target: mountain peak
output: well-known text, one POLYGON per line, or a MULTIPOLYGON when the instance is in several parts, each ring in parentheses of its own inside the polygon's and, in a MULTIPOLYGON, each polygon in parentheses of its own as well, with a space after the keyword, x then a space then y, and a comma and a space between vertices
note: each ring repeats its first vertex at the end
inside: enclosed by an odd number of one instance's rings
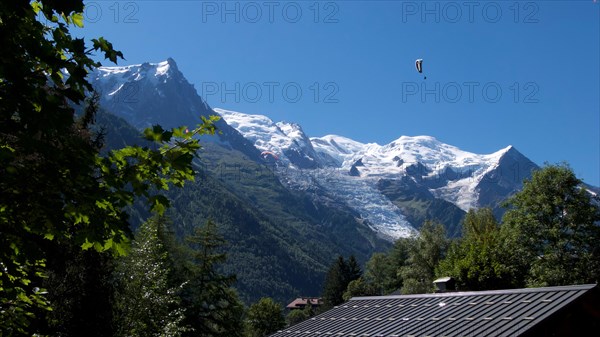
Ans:
POLYGON ((158 65, 157 70, 159 70, 159 69, 167 73, 175 73, 179 72, 179 70, 175 61, 175 60, 170 57, 165 61, 163 61, 156 64, 158 65))
POLYGON ((174 59, 170 57, 168 57, 166 61, 166 62, 175 67, 177 67, 176 63, 174 59))
POLYGON ((175 127, 183 124, 194 125, 200 121, 199 115, 206 115, 211 113, 206 103, 198 96, 196 91, 179 70, 174 59, 169 58, 160 62, 147 62, 125 66, 107 67, 99 67, 88 75, 89 79, 95 90, 102 95, 101 102, 106 109, 124 118, 135 127, 144 128, 157 123, 165 127, 175 127))
POLYGON ((414 142, 433 143, 441 143, 435 137, 424 135, 414 136, 410 136, 404 135, 399 138, 398 137, 398 141, 407 142, 414 142))
POLYGON ((169 76, 179 72, 176 62, 171 58, 170 57, 166 60, 161 62, 155 63, 144 63, 147 64, 151 67, 155 68, 155 76, 162 76, 167 75, 167 77, 171 77, 169 76))
POLYGON ((200 117, 217 113, 223 117, 218 126, 223 132, 220 140, 262 164, 266 162, 284 185, 294 189, 313 192, 313 200, 333 201, 352 210, 353 215, 365 220, 366 225, 385 236, 394 238, 408 235, 411 221, 422 222, 421 218, 406 219, 404 213, 415 214, 414 204, 422 211, 420 203, 405 200, 415 200, 411 194, 416 191, 427 198, 429 204, 449 203, 460 212, 487 205, 494 207, 519 187, 523 179, 529 176, 535 165, 512 146, 487 154, 469 153, 430 136, 402 136, 388 144, 362 143, 345 137, 333 135, 309 138, 298 123, 276 122, 266 116, 210 108, 178 69, 175 61, 170 57, 166 61, 118 67, 100 67, 89 76, 96 90, 102 94, 101 103, 104 108, 124 118, 139 129, 158 123, 164 127, 198 124, 200 117), (394 181, 399 190, 391 191, 395 197, 391 200, 378 183, 382 180, 394 181), (278 158, 273 163, 259 154, 265 151, 275 153, 278 158))
POLYGON ((510 145, 500 150, 491 155, 494 155, 499 158, 506 157, 504 156, 519 157, 524 157, 524 155, 517 150, 514 146, 510 145))
POLYGON ((176 63, 170 56, 167 60, 156 63, 145 62, 141 64, 137 64, 125 66, 108 67, 106 66, 99 67, 96 71, 99 77, 104 77, 118 75, 122 78, 128 78, 137 81, 146 78, 153 79, 166 76, 168 78, 179 73, 179 71, 176 63))

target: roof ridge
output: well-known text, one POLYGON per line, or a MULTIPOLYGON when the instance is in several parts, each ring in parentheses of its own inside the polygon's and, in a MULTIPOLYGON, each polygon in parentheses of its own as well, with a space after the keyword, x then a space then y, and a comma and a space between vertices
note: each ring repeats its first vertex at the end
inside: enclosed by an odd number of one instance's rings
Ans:
POLYGON ((463 292, 457 291, 438 293, 417 294, 397 295, 373 296, 352 297, 349 301, 365 300, 370 300, 377 299, 381 300, 388 299, 417 298, 431 298, 442 297, 465 296, 477 296, 503 294, 524 293, 547 292, 588 290, 597 287, 597 284, 583 284, 581 285, 553 286, 551 287, 527 288, 506 289, 498 290, 470 291, 463 292))

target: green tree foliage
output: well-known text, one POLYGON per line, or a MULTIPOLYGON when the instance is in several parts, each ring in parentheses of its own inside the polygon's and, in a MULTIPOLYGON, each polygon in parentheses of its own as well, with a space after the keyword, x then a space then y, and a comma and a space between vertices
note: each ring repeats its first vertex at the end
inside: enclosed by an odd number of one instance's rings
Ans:
POLYGON ((426 221, 421 228, 419 236, 412 241, 412 246, 409 251, 407 260, 405 266, 401 267, 399 273, 403 282, 402 293, 406 294, 427 293, 433 290, 433 282, 435 275, 435 270, 439 262, 445 257, 449 244, 443 225, 434 223, 430 221, 426 221))
POLYGON ((406 293, 421 293, 431 291, 431 283, 435 269, 439 260, 445 253, 449 244, 446 238, 444 228, 431 222, 426 222, 423 227, 423 231, 419 237, 399 238, 387 253, 374 253, 365 266, 365 272, 362 277, 354 281, 350 282, 343 296, 346 301, 355 296, 374 296, 388 294, 400 290, 406 293))
POLYGON ((400 238, 394 243, 394 245, 387 255, 387 259, 389 266, 387 270, 389 274, 387 279, 389 283, 386 284, 386 293, 397 291, 403 287, 403 280, 400 271, 407 263, 413 247, 413 243, 416 238, 412 237, 400 238))
POLYGON ((283 313, 281 305, 275 302, 273 299, 267 297, 265 298, 261 298, 258 302, 251 305, 248 310, 246 316, 246 325, 247 337, 263 337, 273 333, 285 327, 286 323, 283 313))
POLYGON ((510 262, 510 255, 505 250, 505 241, 500 232, 500 227, 495 218, 493 212, 490 208, 484 208, 477 210, 470 210, 463 221, 462 226, 463 236, 452 244, 446 257, 440 264, 437 272, 437 276, 452 276, 456 281, 457 287, 462 290, 484 290, 514 288, 520 285, 518 282, 519 278, 510 262))
POLYGON ((588 283, 594 283, 600 280, 600 232, 600 212, 597 201, 592 200, 591 195, 567 164, 547 165, 533 173, 531 180, 525 182, 523 189, 508 201, 509 208, 503 219, 503 229, 512 245, 513 260, 529 267, 529 272, 526 276, 526 281, 529 286, 549 286, 588 283))
POLYGON ((349 301, 352 297, 365 296, 373 296, 380 295, 379 290, 381 289, 372 283, 365 281, 363 277, 357 279, 350 282, 347 287, 345 293, 344 291, 343 297, 344 301, 349 301))
POLYGON ((346 301, 355 296, 375 296, 389 294, 402 288, 403 281, 400 271, 406 264, 409 256, 409 252, 413 249, 415 238, 400 238, 395 242, 393 247, 386 253, 374 253, 366 264, 364 275, 350 282, 347 287, 342 297, 346 301))
POLYGON ((410 237, 408 238, 400 238, 395 242, 393 247, 386 253, 375 253, 366 264, 364 276, 357 280, 351 282, 348 287, 343 299, 347 300, 354 296, 371 296, 388 294, 396 291, 402 288, 403 280, 400 271, 406 264, 409 257, 409 253, 414 247, 415 238, 410 237))
POLYGON ((567 165, 548 165, 535 173, 530 181, 525 182, 523 190, 507 201, 510 208, 505 215, 502 225, 498 224, 491 209, 486 208, 469 211, 462 223, 463 236, 449 243, 442 227, 431 222, 424 224, 418 237, 398 240, 390 251, 385 254, 374 254, 366 265, 364 276, 349 284, 344 294, 345 301, 354 296, 385 294, 397 286, 404 294, 429 292, 433 290, 432 282, 436 277, 451 276, 455 278, 460 289, 471 290, 503 289, 530 286, 548 286, 597 282, 600 277, 600 200, 588 191, 567 165))
POLYGON ((324 282, 323 297, 323 305, 322 309, 326 310, 344 302, 343 296, 350 282, 355 280, 361 277, 362 273, 356 260, 353 255, 346 262, 342 256, 339 256, 335 262, 330 267, 324 282))
POLYGON ((286 321, 288 326, 292 326, 304 321, 311 317, 310 315, 305 312, 305 310, 304 310, 294 309, 296 310, 291 310, 286 317, 286 321))
POLYGON ((184 311, 180 306, 180 300, 177 294, 184 284, 174 287, 169 285, 168 253, 166 248, 159 238, 159 233, 164 225, 164 218, 155 217, 141 225, 132 244, 130 253, 120 259, 116 274, 120 285, 116 298, 116 306, 118 321, 118 336, 181 336, 186 329, 184 322, 184 311))
POLYGON ((375 291, 374 295, 383 295, 397 290, 398 279, 397 275, 398 265, 392 261, 392 254, 375 253, 367 263, 365 269, 365 273, 364 278, 371 286, 375 291))
POLYGON ((350 281, 358 279, 362 275, 362 271, 359 264, 354 255, 352 255, 348 258, 347 265, 347 271, 348 269, 347 279, 350 281))
POLYGON ((203 168, 196 182, 187 184, 185 188, 167 193, 174 204, 167 214, 173 220, 178 235, 192 234, 194 225, 203 223, 208 219, 214 219, 219 226, 219 230, 229 243, 227 250, 228 259, 223 268, 228 271, 235 272, 237 276, 236 288, 242 301, 248 305, 257 301, 262 297, 271 297, 283 304, 296 295, 317 296, 322 289, 327 270, 332 262, 331 256, 345 256, 355 255, 358 261, 366 261, 374 251, 383 251, 392 245, 376 236, 366 225, 358 222, 337 206, 323 204, 314 200, 308 194, 288 190, 267 167, 253 161, 239 152, 214 143, 205 143, 201 158, 203 168))
POLYGON ((57 266, 51 259, 60 256, 56 252, 68 246, 123 254, 129 240, 128 218, 124 208, 141 196, 152 209, 162 213, 169 200, 154 192, 195 178, 191 162, 200 145, 193 137, 198 134, 214 133, 213 120, 207 120, 192 132, 184 133, 185 127, 166 131, 157 126, 144 132, 145 139, 161 144, 152 148, 133 146, 101 154, 102 137, 91 130, 97 108, 93 100, 80 116, 75 113, 74 107, 83 103, 87 93, 93 90, 85 77, 91 69, 101 64, 90 59, 90 53, 97 51, 113 62, 123 56, 104 38, 92 39, 93 47, 86 50, 84 39, 72 38, 69 28, 83 26, 83 0, 65 2, 42 0, 38 1, 3 1, 0 5, 0 42, 3 51, 0 55, 0 191, 0 311, 1 333, 7 335, 32 335, 48 323, 34 323, 46 320, 45 316, 51 308, 45 295, 56 290, 42 288, 48 265, 57 266))
POLYGON ((226 262, 226 255, 222 251, 226 243, 223 237, 218 233, 218 229, 215 223, 210 220, 204 225, 196 228, 194 235, 188 237, 187 241, 191 248, 186 265, 178 269, 184 272, 176 277, 187 281, 181 292, 182 305, 186 310, 185 322, 194 329, 185 335, 194 336, 200 335, 207 337, 217 336, 228 337, 241 336, 243 331, 243 322, 244 308, 235 291, 232 287, 235 281, 235 275, 225 275, 220 272, 219 266, 226 262))

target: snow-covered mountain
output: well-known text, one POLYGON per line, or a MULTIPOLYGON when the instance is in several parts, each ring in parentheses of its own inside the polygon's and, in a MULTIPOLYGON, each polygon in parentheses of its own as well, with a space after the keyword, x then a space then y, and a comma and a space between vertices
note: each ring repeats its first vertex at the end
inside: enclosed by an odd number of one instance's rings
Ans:
POLYGON ((174 60, 170 59, 162 62, 116 67, 99 67, 89 77, 90 81, 94 87, 101 95, 100 104, 105 108, 124 118, 135 127, 143 128, 158 124, 167 127, 174 127, 183 124, 192 125, 200 121, 200 115, 210 114, 210 108, 196 93, 195 89, 187 81, 178 69, 174 60), (171 113, 163 113, 168 110, 171 113))
MULTIPOLYGON (((179 70, 175 61, 171 57, 163 62, 114 67, 99 67, 87 77, 96 91, 100 93, 100 105, 105 109, 124 119, 130 124, 139 129, 143 129, 158 124, 166 128, 185 126, 194 126, 201 122, 201 116, 207 117, 215 114, 211 108, 198 94, 193 85, 189 83, 179 70)), ((237 131, 222 120, 215 123, 219 130, 218 139, 254 159, 258 159, 260 155, 259 151, 237 131)))
MULTIPOLYGON (((449 201, 465 211, 478 206, 478 186, 485 175, 496 168, 501 157, 512 148, 511 146, 488 155, 481 155, 463 151, 453 146, 445 144, 430 136, 418 136, 414 137, 404 136, 386 145, 368 144, 358 147, 356 143, 347 143, 352 147, 343 149, 339 147, 340 142, 329 136, 325 137, 339 146, 322 146, 317 150, 339 158, 344 158, 341 167, 353 175, 365 179, 393 179, 399 176, 412 176, 429 184, 431 192, 437 197, 449 201), (437 182, 441 186, 435 186, 437 182)), ((321 144, 322 138, 313 138, 313 140, 321 144)))
POLYGON ((467 152, 429 136, 402 136, 389 144, 363 143, 341 136, 333 135, 309 138, 298 124, 273 121, 265 116, 248 114, 209 107, 179 70, 174 60, 170 59, 164 62, 116 67, 101 67, 89 75, 90 82, 101 95, 100 105, 141 129, 157 123, 167 127, 194 125, 200 121, 200 117, 217 113, 223 117, 217 124, 220 144, 243 153, 250 159, 269 167, 287 188, 304 193, 310 193, 314 203, 337 204, 353 210, 358 218, 381 236, 390 239, 412 235, 425 219, 439 220, 447 226, 451 235, 457 235, 457 224, 468 209, 486 206, 492 207, 500 214, 499 203, 520 188, 523 181, 537 166, 511 146, 489 154, 478 154, 467 152))
POLYGON ((282 180, 292 188, 300 189, 318 185, 319 191, 343 202, 358 212, 374 230, 387 237, 395 238, 410 235, 421 224, 409 222, 401 205, 395 204, 381 189, 381 181, 396 181, 410 179, 414 186, 407 192, 425 193, 430 200, 443 200, 465 212, 470 209, 485 206, 498 207, 498 203, 520 188, 522 180, 537 166, 511 146, 490 154, 474 154, 441 142, 431 136, 402 136, 389 144, 381 145, 374 143, 364 144, 345 137, 334 135, 308 138, 297 124, 274 122, 266 116, 252 115, 218 109, 214 110, 264 153, 273 153, 275 160, 270 156, 263 158, 275 163, 274 168, 282 180))
POLYGON ((251 115, 220 109, 214 109, 215 112, 224 118, 226 122, 240 132, 244 137, 252 142, 256 148, 262 151, 264 159, 270 158, 264 152, 266 151, 274 154, 277 158, 280 164, 293 165, 296 167, 305 169, 321 167, 320 162, 310 140, 304 133, 300 125, 292 123, 281 122, 275 123, 266 116, 258 115, 251 115))
MULTIPOLYGON (((140 129, 156 124, 171 127, 197 124, 202 116, 220 114, 223 118, 216 124, 220 132, 216 137, 203 137, 200 157, 195 163, 199 173, 195 182, 167 192, 172 204, 168 216, 173 219, 173 228, 179 234, 189 234, 208 219, 213 219, 228 242, 228 260, 223 268, 239 276, 236 287, 248 304, 266 296, 285 301, 299 294, 318 295, 330 263, 338 256, 355 256, 363 263, 375 252, 388 250, 393 239, 414 234, 425 220, 433 220, 444 224, 449 235, 460 235, 460 222, 470 207, 491 206, 500 214, 499 203, 520 188, 522 180, 529 177, 535 165, 510 145, 491 154, 474 154, 441 142, 430 136, 401 137, 387 144, 363 143, 338 135, 309 138, 299 124, 273 121, 268 117, 210 108, 185 78, 172 59, 162 62, 116 67, 102 67, 91 73, 89 79, 101 96, 101 108, 123 118, 116 118, 108 113, 101 113, 96 121, 100 126, 107 126, 107 145, 115 148, 136 142, 136 130, 122 120, 140 129)), ((144 221, 144 215, 137 210, 132 213, 132 219, 144 221)), ((600 189, 588 187, 600 195, 600 189)))

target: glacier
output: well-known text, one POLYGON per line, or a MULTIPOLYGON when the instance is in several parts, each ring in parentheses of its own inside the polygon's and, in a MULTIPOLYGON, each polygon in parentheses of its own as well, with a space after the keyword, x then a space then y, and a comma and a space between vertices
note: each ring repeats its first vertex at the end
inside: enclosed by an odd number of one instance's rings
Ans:
POLYGON ((213 110, 262 151, 269 151, 277 154, 278 160, 274 168, 282 182, 295 189, 308 189, 317 186, 331 198, 343 202, 358 213, 372 229, 384 237, 395 239, 413 235, 418 232, 402 213, 403 212, 375 187, 380 179, 396 179, 405 176, 426 181, 431 185, 430 192, 436 197, 450 202, 465 211, 478 207, 479 194, 478 187, 484 177, 497 168, 503 155, 513 147, 509 146, 491 154, 474 154, 441 142, 430 136, 402 136, 396 140, 384 145, 373 143, 364 144, 342 136, 330 135, 308 138, 298 124, 283 122, 275 122, 263 115, 252 115, 217 108, 213 110), (289 156, 291 150, 317 163, 313 168, 305 169, 289 156))
MULTIPOLYGON (((320 137, 308 137, 299 124, 282 121, 273 121, 269 117, 210 107, 178 69, 175 61, 170 58, 162 62, 115 67, 99 67, 89 75, 90 81, 101 96, 101 104, 136 127, 144 128, 158 123, 166 127, 197 124, 202 116, 217 114, 223 118, 218 123, 220 142, 229 144, 253 160, 261 161, 273 170, 280 181, 289 188, 314 193, 314 198, 327 198, 344 204, 354 211, 356 216, 381 236, 391 240, 416 234, 419 223, 411 223, 405 204, 390 199, 380 187, 388 181, 401 181, 408 189, 411 185, 418 190, 402 190, 402 198, 417 198, 412 193, 418 192, 432 200, 448 202, 460 212, 484 206, 498 207, 499 202, 509 196, 522 186, 522 179, 528 177, 537 166, 511 146, 489 154, 478 154, 465 151, 429 136, 402 136, 386 144, 362 143, 340 135, 327 135, 320 137), (262 156, 265 151, 273 153, 276 157, 262 156)), ((423 220, 412 215, 412 219, 423 220)))

